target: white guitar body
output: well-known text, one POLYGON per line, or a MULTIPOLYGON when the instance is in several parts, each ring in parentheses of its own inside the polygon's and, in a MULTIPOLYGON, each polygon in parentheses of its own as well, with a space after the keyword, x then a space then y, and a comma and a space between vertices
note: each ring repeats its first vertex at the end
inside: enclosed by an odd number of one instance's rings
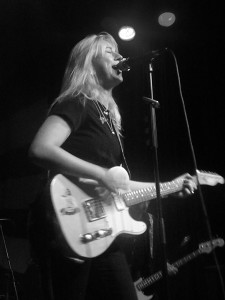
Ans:
MULTIPOLYGON (((106 190, 100 194, 93 193, 94 187, 91 192, 87 192, 87 183, 85 186, 85 191, 61 174, 57 174, 53 179, 50 185, 50 193, 53 210, 54 223, 56 231, 56 239, 66 255, 71 257, 88 258, 96 257, 106 251, 118 235, 123 234, 136 235, 140 235, 146 230, 146 226, 144 222, 137 221, 130 217, 129 211, 129 207, 133 205, 151 200, 156 198, 156 191, 154 186, 134 191, 125 192, 120 194, 111 193, 106 190)), ((184 175, 172 181, 161 184, 161 195, 164 196, 182 190, 184 175)), ((214 185, 218 183, 224 183, 224 179, 220 175, 198 172, 198 179, 200 184, 214 185)), ((116 166, 111 175, 119 178, 119 181, 124 179, 124 169, 116 166)))
POLYGON ((50 190, 52 203, 61 232, 57 232, 60 243, 67 244, 67 249, 68 255, 72 256, 76 253, 80 257, 90 258, 95 257, 103 253, 112 243, 119 234, 131 234, 138 235, 142 233, 146 230, 146 226, 144 222, 139 222, 131 218, 129 214, 129 210, 120 198, 110 192, 105 199, 95 199, 91 197, 61 174, 57 174, 51 182, 50 190))

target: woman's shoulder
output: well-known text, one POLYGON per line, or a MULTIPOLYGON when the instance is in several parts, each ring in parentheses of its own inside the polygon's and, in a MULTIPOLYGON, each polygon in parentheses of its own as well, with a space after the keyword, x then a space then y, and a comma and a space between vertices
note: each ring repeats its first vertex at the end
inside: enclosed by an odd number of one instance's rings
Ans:
POLYGON ((83 105, 83 107, 86 101, 85 98, 77 95, 65 95, 67 96, 59 97, 57 98, 53 104, 54 106, 54 103, 58 105, 76 105, 74 106, 79 105, 83 105))
POLYGON ((73 129, 77 127, 79 125, 85 114, 85 106, 83 101, 77 97, 73 96, 67 96, 65 97, 56 99, 51 106, 48 113, 48 116, 55 115, 59 116, 69 123, 69 124, 73 129))
POLYGON ((93 104, 92 103, 93 101, 88 100, 83 97, 73 96, 69 96, 69 95, 62 98, 57 99, 52 105, 49 111, 48 115, 57 115, 61 117, 67 121, 73 129, 77 128, 77 126, 86 119, 86 117, 90 112, 93 108, 92 109, 93 104))
POLYGON ((50 107, 49 112, 51 114, 57 111, 70 111, 77 110, 81 112, 84 109, 85 105, 85 99, 83 99, 77 96, 68 95, 60 98, 57 98, 50 107))

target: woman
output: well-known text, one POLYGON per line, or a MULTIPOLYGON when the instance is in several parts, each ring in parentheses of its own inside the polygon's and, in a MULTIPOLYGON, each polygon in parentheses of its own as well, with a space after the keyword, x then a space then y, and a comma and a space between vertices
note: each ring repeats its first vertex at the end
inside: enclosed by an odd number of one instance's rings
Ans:
MULTIPOLYGON (((119 111, 112 94, 114 88, 123 81, 122 72, 115 69, 115 65, 122 59, 115 41, 112 36, 107 33, 87 36, 73 48, 65 74, 61 93, 51 107, 47 118, 39 130, 30 148, 30 155, 35 162, 49 170, 50 178, 57 173, 61 173, 79 183, 89 183, 98 191, 106 190, 117 193, 151 186, 153 183, 131 181, 128 175, 128 170, 120 139, 121 134, 121 119, 119 111)), ((104 253, 79 265, 69 258, 61 256, 58 252, 48 248, 49 243, 44 244, 48 250, 39 252, 39 258, 42 266, 44 282, 48 282, 45 288, 48 299, 106 299, 137 300, 136 295, 128 266, 124 255, 120 249, 119 241, 117 239, 104 253)), ((196 188, 191 177, 187 175, 183 187, 183 193, 188 194, 196 188)), ((33 238, 35 246, 40 245, 37 239, 33 238)), ((41 223, 39 218, 36 227, 40 229, 41 223)), ((44 240, 49 240, 49 232, 44 240)), ((38 201, 43 203, 43 197, 38 201)))

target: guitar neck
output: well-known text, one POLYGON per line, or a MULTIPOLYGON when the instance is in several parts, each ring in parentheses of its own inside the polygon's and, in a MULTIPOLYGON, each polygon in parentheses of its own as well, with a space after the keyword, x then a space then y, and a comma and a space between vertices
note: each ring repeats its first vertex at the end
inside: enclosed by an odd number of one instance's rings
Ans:
POLYGON ((179 260, 177 260, 174 264, 173 262, 173 266, 177 267, 178 268, 182 266, 195 258, 202 253, 201 252, 199 249, 195 251, 182 258, 179 260))
MULTIPOLYGON (((128 207, 148 201, 156 198, 156 187, 154 186, 150 186, 152 187, 144 188, 139 190, 133 191, 123 194, 122 193, 122 197, 124 201, 128 207)), ((160 184, 160 193, 162 197, 164 197, 170 194, 175 193, 182 190, 183 180, 184 179, 179 178, 179 179, 172 181, 160 184)))
MULTIPOLYGON (((146 288, 163 278, 163 274, 162 271, 159 271, 144 279, 139 283, 136 286, 139 291, 143 291, 146 288)), ((178 268, 195 258, 200 254, 201 254, 201 251, 199 249, 195 251, 186 256, 179 260, 173 263, 173 267, 174 266, 178 268)))
MULTIPOLYGON (((156 198, 157 194, 156 193, 156 188, 153 184, 153 186, 134 191, 129 192, 121 195, 124 201, 128 207, 137 204, 151 200, 156 198)), ((219 183, 224 185, 224 178, 219 175, 210 173, 202 172, 201 172, 197 170, 197 176, 192 176, 193 180, 195 181, 196 185, 200 184, 213 186, 219 183)), ((183 186, 183 182, 184 176, 182 178, 182 176, 174 180, 160 184, 160 195, 163 197, 167 196, 167 195, 181 191, 183 186)))

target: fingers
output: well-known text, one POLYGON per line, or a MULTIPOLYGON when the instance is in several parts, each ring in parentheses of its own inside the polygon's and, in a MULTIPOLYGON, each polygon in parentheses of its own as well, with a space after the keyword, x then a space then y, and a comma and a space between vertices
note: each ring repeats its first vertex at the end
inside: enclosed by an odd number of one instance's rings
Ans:
POLYGON ((167 262, 167 266, 168 274, 171 275, 175 275, 178 271, 178 270, 175 266, 170 264, 170 263, 167 262))
POLYGON ((79 182, 87 184, 87 185, 96 186, 99 184, 97 180, 90 179, 84 178, 79 178, 79 180, 78 178, 79 182))
POLYGON ((109 190, 103 187, 96 187, 95 190, 97 192, 98 196, 106 199, 107 198, 109 194, 109 190))
POLYGON ((187 174, 184 179, 183 182, 184 189, 186 193, 190 194, 194 194, 194 193, 197 188, 197 186, 195 182, 193 177, 191 175, 187 174))

